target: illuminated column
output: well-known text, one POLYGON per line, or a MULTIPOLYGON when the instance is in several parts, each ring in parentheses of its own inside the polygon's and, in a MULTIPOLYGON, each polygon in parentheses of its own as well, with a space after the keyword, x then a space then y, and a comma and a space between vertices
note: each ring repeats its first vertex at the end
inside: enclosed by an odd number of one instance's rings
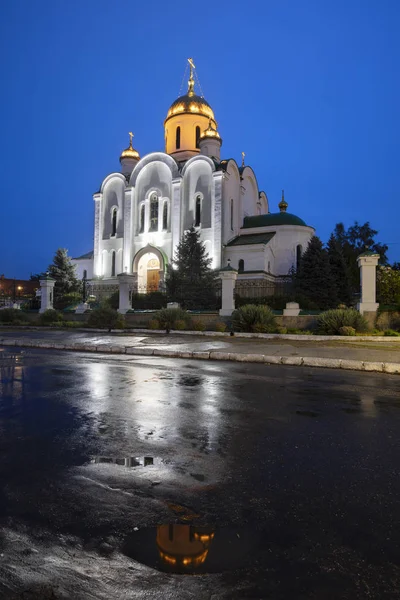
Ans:
POLYGON ((135 278, 134 276, 126 273, 122 273, 117 275, 119 283, 119 304, 118 313, 124 314, 128 312, 132 307, 132 290, 134 286, 135 278))
POLYGON ((40 279, 41 293, 41 305, 39 313, 42 313, 53 308, 54 291, 55 279, 51 278, 47 273, 46 275, 40 279))
POLYGON ((101 237, 100 233, 101 225, 101 203, 102 193, 96 193, 93 197, 95 204, 95 217, 94 240, 94 247, 93 270, 93 276, 97 277, 102 275, 101 268, 102 268, 101 257, 100 245, 101 237))
POLYGON ((222 306, 219 312, 220 316, 230 316, 235 309, 234 290, 238 272, 230 266, 230 259, 228 259, 228 265, 219 271, 219 276, 222 281, 222 306))
POLYGON ((368 312, 375 313, 380 305, 376 301, 376 269, 380 256, 375 253, 368 251, 358 256, 357 261, 360 271, 361 293, 361 301, 358 303, 357 308, 361 314, 368 312))

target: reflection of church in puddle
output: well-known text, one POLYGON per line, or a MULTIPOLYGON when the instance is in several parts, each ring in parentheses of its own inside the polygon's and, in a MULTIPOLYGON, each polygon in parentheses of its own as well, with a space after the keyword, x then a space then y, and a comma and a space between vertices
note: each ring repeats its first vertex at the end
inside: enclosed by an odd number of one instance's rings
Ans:
POLYGON ((191 570, 195 569, 204 563, 207 557, 209 551, 209 547, 214 537, 214 533, 212 529, 201 527, 195 527, 191 525, 174 524, 162 525, 157 527, 157 536, 156 541, 159 554, 163 562, 170 567, 171 570, 191 570))

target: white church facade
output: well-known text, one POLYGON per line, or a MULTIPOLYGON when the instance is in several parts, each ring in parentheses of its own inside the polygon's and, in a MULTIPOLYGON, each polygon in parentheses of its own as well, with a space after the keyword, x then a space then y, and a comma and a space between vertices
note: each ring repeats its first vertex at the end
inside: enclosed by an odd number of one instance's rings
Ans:
POLYGON ((145 292, 163 289, 166 270, 185 231, 194 226, 198 231, 216 270, 228 264, 238 270, 238 281, 262 280, 277 281, 288 274, 306 248, 315 230, 298 217, 287 212, 287 205, 282 194, 278 212, 271 212, 266 192, 259 190, 256 176, 252 168, 244 164, 244 154, 241 166, 233 159, 221 159, 222 142, 213 110, 204 98, 195 94, 194 65, 189 58, 190 70, 187 93, 176 100, 169 109, 164 123, 165 137, 165 152, 155 152, 142 157, 132 144, 132 133, 129 146, 120 156, 121 172, 108 175, 95 195, 94 250, 74 260, 79 278, 91 279, 93 290, 112 290, 117 284, 117 275, 123 272, 134 275, 134 291, 145 292))

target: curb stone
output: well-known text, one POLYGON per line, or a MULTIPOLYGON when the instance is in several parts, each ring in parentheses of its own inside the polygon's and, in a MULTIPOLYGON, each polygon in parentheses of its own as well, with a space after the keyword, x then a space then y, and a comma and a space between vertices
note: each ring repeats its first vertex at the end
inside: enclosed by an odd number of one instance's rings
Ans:
POLYGON ((250 353, 231 353, 215 351, 185 351, 162 349, 155 349, 143 347, 131 347, 102 344, 97 346, 83 343, 63 344, 31 340, 18 340, 6 338, 0 340, 0 345, 12 347, 20 347, 63 350, 83 352, 96 352, 104 354, 122 354, 142 356, 155 356, 177 358, 190 358, 197 359, 242 362, 314 367, 377 372, 391 374, 400 374, 400 363, 369 361, 362 361, 345 359, 310 357, 265 355, 250 353))

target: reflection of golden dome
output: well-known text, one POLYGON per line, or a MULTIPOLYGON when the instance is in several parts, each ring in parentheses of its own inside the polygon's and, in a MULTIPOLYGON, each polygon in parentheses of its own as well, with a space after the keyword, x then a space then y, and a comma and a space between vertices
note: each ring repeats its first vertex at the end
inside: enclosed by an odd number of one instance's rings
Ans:
POLYGON ((210 117, 209 125, 206 130, 204 130, 200 137, 200 140, 208 138, 221 140, 220 136, 217 130, 213 125, 212 119, 210 117))
POLYGON ((130 143, 128 148, 124 150, 123 151, 120 156, 120 161, 121 161, 126 158, 137 160, 139 161, 140 160, 140 156, 137 150, 134 149, 132 145, 132 138, 134 137, 132 133, 129 133, 130 137, 130 143))
POLYGON ((204 563, 207 557, 210 543, 214 537, 214 531, 209 528, 197 528, 190 525, 176 524, 170 525, 162 525, 157 527, 157 533, 156 542, 160 557, 165 563, 178 569, 196 567, 204 563))

